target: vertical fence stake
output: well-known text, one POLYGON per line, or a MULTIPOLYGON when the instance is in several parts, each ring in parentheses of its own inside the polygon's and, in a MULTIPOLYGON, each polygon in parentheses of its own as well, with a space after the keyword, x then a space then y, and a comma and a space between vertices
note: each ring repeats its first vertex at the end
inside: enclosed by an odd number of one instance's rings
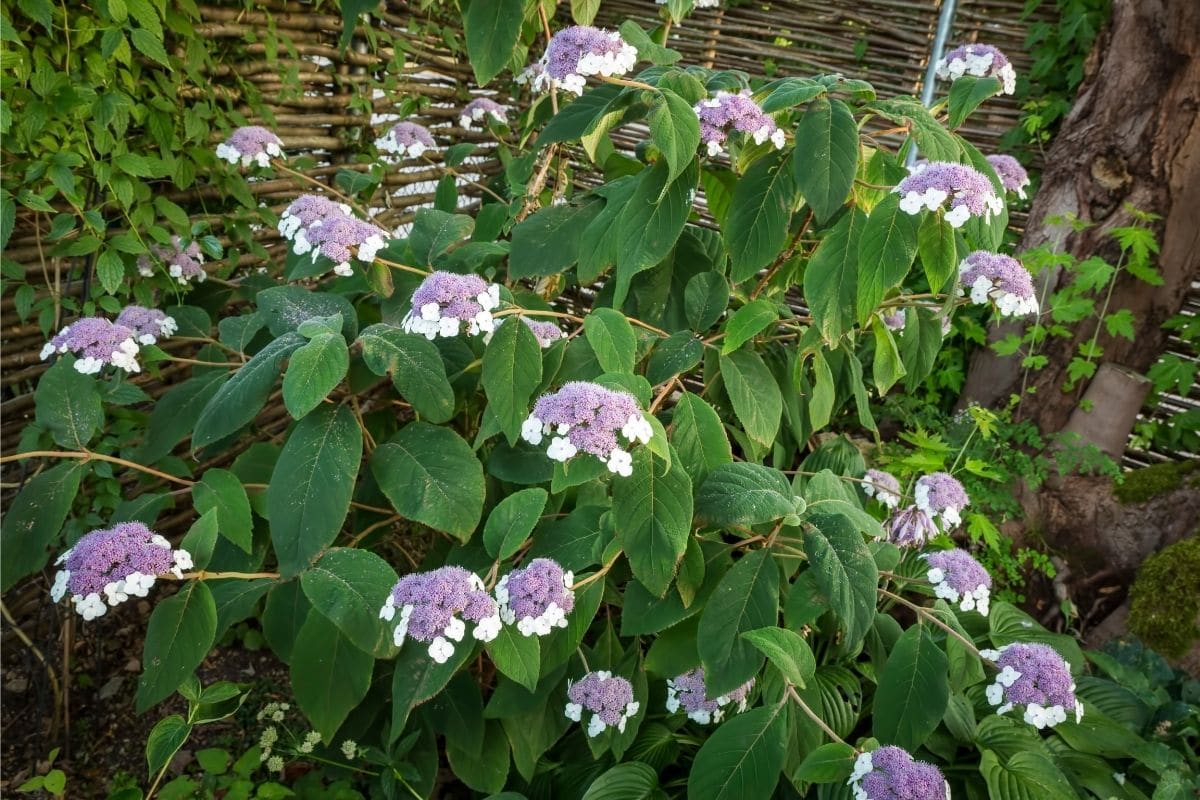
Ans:
MULTIPOLYGON (((921 93, 921 102, 927 108, 932 104, 936 82, 936 66, 942 55, 948 38, 951 32, 957 7, 957 0, 942 0, 937 27, 930 52, 921 93)), ((915 163, 917 156, 917 149, 915 143, 909 150, 906 160, 906 166, 910 167, 915 163)))

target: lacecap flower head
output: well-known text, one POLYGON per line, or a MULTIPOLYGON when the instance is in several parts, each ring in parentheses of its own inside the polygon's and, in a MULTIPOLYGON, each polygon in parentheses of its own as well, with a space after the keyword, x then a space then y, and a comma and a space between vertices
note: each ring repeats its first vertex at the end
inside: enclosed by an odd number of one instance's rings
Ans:
POLYGON ((969 290, 972 302, 983 305, 994 303, 998 312, 1003 316, 1019 316, 1038 313, 1039 305, 1031 275, 1018 260, 1009 256, 981 250, 969 253, 959 265, 960 280, 963 291, 969 290))
POLYGON ((475 639, 485 642, 493 640, 502 628, 497 605, 478 576, 459 566, 446 566, 429 572, 409 574, 400 579, 389 594, 380 612, 380 618, 391 622, 399 609, 399 619, 394 629, 394 642, 399 648, 408 637, 428 645, 428 655, 438 663, 445 663, 454 652, 456 643, 462 642, 467 632, 466 622, 476 623, 471 633, 475 639))
POLYGON ((296 254, 302 254, 312 249, 307 238, 307 230, 312 226, 327 219, 351 215, 351 209, 349 205, 332 201, 323 195, 311 194, 303 194, 288 205, 281 216, 278 225, 278 229, 282 237, 289 241, 297 241, 303 237, 304 243, 296 254))
POLYGON ((927 541, 937 535, 939 531, 932 517, 926 512, 914 505, 894 513, 887 521, 884 526, 889 541, 899 546, 918 548, 923 547, 927 541))
POLYGON ((987 570, 964 549, 954 549, 920 555, 928 564, 927 579, 934 588, 936 596, 958 604, 962 611, 976 610, 983 616, 988 616, 992 580, 987 570))
POLYGON ((962 523, 960 513, 969 503, 969 498, 962 484, 947 472, 938 472, 919 478, 914 487, 914 499, 918 508, 935 518, 940 517, 947 526, 956 526, 962 523))
POLYGON ((199 283, 206 281, 207 275, 203 268, 204 256, 197 242, 190 242, 185 248, 179 236, 173 236, 170 245, 151 244, 149 254, 140 255, 137 260, 137 269, 142 277, 152 277, 154 268, 154 259, 158 259, 167 266, 169 275, 182 285, 186 285, 193 280, 199 283))
POLYGON ((1010 95, 1015 91, 1016 72, 1014 68, 1006 56, 994 46, 983 44, 969 44, 952 49, 937 63, 936 72, 938 79, 955 81, 964 75, 979 77, 997 77, 1002 85, 1002 93, 1010 95))
POLYGON ((138 334, 130 328, 99 317, 86 317, 66 326, 45 345, 40 355, 43 360, 57 353, 73 352, 77 357, 74 367, 81 374, 96 374, 105 366, 110 364, 130 372, 140 372, 140 366, 135 358, 140 349, 136 340, 138 334))
MULTIPOLYGON (((554 322, 537 320, 521 314, 520 319, 533 333, 540 347, 544 349, 548 348, 555 342, 563 338, 565 334, 554 322)), ((496 329, 513 317, 504 317, 494 324, 496 329)), ((484 335, 485 344, 490 342, 493 332, 489 332, 484 335)))
POLYGON ((375 141, 375 146, 381 151, 403 157, 417 158, 426 152, 437 149, 436 142, 428 129, 421 125, 406 121, 395 124, 387 133, 375 141))
POLYGON ((720 722, 727 713, 739 713, 746 710, 749 694, 755 684, 753 679, 731 691, 709 700, 705 682, 705 674, 703 668, 697 668, 667 681, 667 692, 666 709, 670 714, 682 710, 689 719, 704 725, 720 722))
POLYGON ((594 383, 577 381, 565 384, 556 392, 543 395, 535 404, 533 411, 522 426, 522 437, 531 444, 538 446, 546 435, 553 436, 546 454, 553 460, 565 462, 580 452, 588 453, 606 462, 609 471, 628 478, 632 473, 632 454, 620 447, 618 433, 629 442, 649 443, 653 435, 653 430, 634 397, 624 392, 615 391, 594 383))
POLYGON ((134 331, 140 344, 145 345, 155 344, 160 337, 165 338, 174 334, 177 329, 176 320, 162 311, 135 305, 125 307, 119 314, 115 322, 116 326, 123 326, 134 331))
POLYGON ((596 75, 613 76, 625 75, 637 63, 637 50, 623 40, 619 34, 590 26, 571 26, 553 35, 542 59, 516 77, 518 83, 529 83, 535 91, 546 91, 553 87, 578 95, 582 94, 587 77, 596 75))
POLYGON ((244 168, 254 164, 260 167, 268 167, 272 157, 281 157, 283 142, 278 136, 268 129, 260 126, 244 126, 236 129, 225 142, 217 146, 216 155, 232 164, 240 163, 244 168))
POLYGON ((387 232, 375 225, 344 213, 330 215, 316 221, 303 230, 297 232, 293 241, 293 252, 300 254, 311 252, 314 263, 321 255, 334 263, 333 273, 348 277, 354 273, 350 264, 352 258, 367 264, 373 263, 376 254, 384 247, 389 236, 387 232))
POLYGON ((995 171, 1005 191, 1014 192, 1022 199, 1026 198, 1025 187, 1031 183, 1027 172, 1017 159, 1011 156, 1003 154, 988 155, 986 159, 995 171))
POLYGON ((629 681, 621 677, 614 677, 610 671, 598 671, 588 673, 577 681, 568 684, 568 701, 564 713, 567 718, 581 723, 584 710, 592 713, 586 732, 588 737, 598 736, 608 728, 615 727, 620 732, 624 732, 627 721, 635 716, 640 709, 640 704, 633 699, 633 689, 629 681))
POLYGON ((855 800, 950 800, 949 785, 938 768, 930 763, 916 761, 906 750, 893 746, 885 746, 858 756, 848 783, 853 789, 855 800))
POLYGON ((1024 705, 1024 721, 1039 729, 1054 726, 1066 720, 1068 712, 1073 712, 1077 724, 1082 718, 1084 710, 1075 693, 1075 685, 1069 666, 1059 653, 1047 645, 1039 643, 1011 643, 994 650, 981 650, 979 655, 994 662, 999 669, 995 682, 986 688, 986 697, 991 705, 998 706, 997 713, 1004 714, 1015 707, 1024 705))
POLYGON ((460 116, 460 126, 469 131, 475 123, 485 123, 489 117, 494 121, 503 125, 507 120, 507 111, 506 107, 489 98, 481 97, 473 100, 464 107, 460 116))
POLYGON ((477 275, 435 271, 426 277, 412 295, 412 308, 401 324, 405 331, 421 334, 431 341, 439 337, 455 337, 465 325, 468 335, 488 334, 494 331, 496 323, 491 312, 499 306, 499 285, 489 283, 477 275))
POLYGON ((554 559, 536 558, 523 568, 515 570, 501 578, 495 589, 501 620, 507 624, 515 624, 523 636, 547 636, 556 628, 566 628, 567 616, 574 608, 575 596, 571 588, 574 581, 573 572, 564 570, 554 559))
POLYGON ((723 145, 731 131, 741 132, 752 138, 757 145, 770 140, 777 150, 783 148, 786 142, 783 130, 779 128, 773 118, 767 114, 751 99, 749 91, 734 93, 719 91, 714 97, 700 101, 693 107, 700 121, 701 141, 710 157, 722 153, 723 145))
POLYGON ((881 470, 870 469, 865 472, 861 485, 862 491, 869 497, 873 497, 889 509, 894 509, 898 507, 903 495, 903 491, 897 478, 889 473, 881 470))
POLYGON ((925 208, 936 212, 949 199, 949 210, 945 215, 946 221, 956 228, 961 227, 971 216, 986 219, 1003 211, 1004 205, 1002 199, 996 195, 994 186, 987 176, 971 167, 951 162, 927 162, 914 166, 910 174, 893 190, 901 195, 899 206, 905 213, 918 214, 925 208))
POLYGON ((57 572, 50 595, 56 603, 68 594, 76 611, 87 621, 103 615, 109 606, 114 607, 134 596, 145 597, 159 575, 170 573, 181 579, 183 572, 193 566, 191 555, 185 550, 172 548, 170 542, 138 521, 118 524, 109 529, 93 531, 80 539, 72 548, 61 554, 55 563, 63 567, 57 572))

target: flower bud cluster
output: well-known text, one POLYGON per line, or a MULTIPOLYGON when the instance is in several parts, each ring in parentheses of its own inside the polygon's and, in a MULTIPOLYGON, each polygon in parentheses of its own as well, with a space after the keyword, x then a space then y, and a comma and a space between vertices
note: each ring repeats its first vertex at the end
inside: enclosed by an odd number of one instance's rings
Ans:
POLYGON ((193 241, 184 246, 180 236, 172 236, 170 245, 151 244, 149 254, 140 255, 137 260, 137 270, 142 277, 152 277, 154 269, 154 260, 157 259, 166 265, 169 275, 182 285, 187 285, 193 280, 200 284, 208 278, 203 268, 204 258, 198 243, 193 241))

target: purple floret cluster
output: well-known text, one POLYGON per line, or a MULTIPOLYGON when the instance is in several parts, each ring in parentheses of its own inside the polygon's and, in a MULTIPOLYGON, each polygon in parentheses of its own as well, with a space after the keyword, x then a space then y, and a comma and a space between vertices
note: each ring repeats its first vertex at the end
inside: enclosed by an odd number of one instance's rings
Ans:
POLYGON ((739 132, 751 137, 755 144, 761 144, 769 140, 778 150, 785 146, 785 136, 772 117, 764 112, 752 99, 749 92, 733 93, 720 91, 713 97, 699 102, 693 107, 700 121, 701 143, 705 145, 708 155, 715 156, 721 153, 725 142, 730 132, 739 132))
POLYGON ((637 50, 623 40, 619 34, 590 26, 572 26, 554 34, 541 60, 532 65, 518 76, 517 83, 529 83, 535 91, 545 91, 552 87, 580 95, 586 83, 586 78, 593 75, 614 76, 624 75, 637 63, 637 50))
POLYGON ((727 712, 739 713, 747 708, 748 696, 754 685, 753 679, 731 691, 709 700, 705 682, 705 673, 703 668, 696 668, 667 681, 667 692, 666 709, 670 714, 682 710, 688 718, 700 724, 710 724, 720 722, 727 712))
POLYGON ((260 126, 246 126, 238 128, 222 143, 217 146, 216 155, 232 164, 240 163, 244 168, 254 164, 260 167, 268 167, 272 157, 283 157, 283 143, 277 135, 268 129, 260 126))
POLYGON ((137 341, 138 333, 130 328, 100 317, 86 317, 67 325, 44 346, 39 356, 44 360, 55 354, 71 352, 77 357, 73 368, 83 374, 96 374, 105 366, 110 364, 128 372, 140 372, 140 366, 135 358, 140 349, 137 341))
POLYGON ((564 713, 567 718, 580 723, 585 710, 593 714, 586 730, 587 736, 596 737, 608 728, 614 728, 624 733, 626 723, 640 711, 640 704, 633 699, 633 687, 627 679, 613 676, 609 671, 588 672, 578 681, 569 683, 567 704, 564 713))
POLYGON ((618 433, 629 442, 649 443, 653 435, 653 429, 632 395, 588 382, 569 382, 555 392, 544 395, 537 401, 531 414, 522 425, 522 437, 531 444, 539 445, 545 436, 553 437, 546 453, 551 459, 564 462, 583 452, 604 460, 611 472, 627 477, 632 474, 632 454, 619 446, 618 433))
POLYGON ((925 554, 921 556, 928 565, 927 578, 934 587, 936 596, 957 604, 964 611, 976 610, 983 616, 988 616, 992 581, 989 572, 969 553, 961 548, 925 554))
POLYGON ((471 130, 474 124, 482 123, 485 125, 488 118, 499 124, 504 124, 507 120, 507 108, 494 100, 484 97, 479 97, 468 103, 463 109, 459 118, 460 126, 466 130, 471 130))
POLYGON ((145 597, 159 575, 170 573, 181 579, 184 571, 194 566, 188 551, 172 549, 170 542, 138 521, 118 524, 108 529, 94 531, 82 537, 72 548, 61 554, 55 563, 62 567, 57 573, 50 593, 55 604, 68 594, 76 611, 87 621, 103 615, 109 606, 114 607, 134 596, 145 597))
POLYGON ((475 623, 472 634, 478 641, 491 641, 498 635, 501 625, 498 606, 478 576, 461 567, 447 566, 427 572, 409 574, 400 579, 389 594, 380 612, 380 618, 391 622, 399 609, 399 618, 394 629, 393 638, 396 646, 402 646, 408 637, 428 645, 428 654, 438 663, 445 663, 455 651, 455 645, 464 639, 467 631, 465 621, 475 623))
POLYGON ((863 477, 862 490, 868 497, 872 497, 888 508, 893 509, 898 508, 903 496, 903 491, 897 478, 888 472, 875 469, 868 469, 863 477))
POLYGON ((558 562, 547 558, 536 558, 523 568, 515 570, 502 578, 496 586, 495 593, 499 606, 501 620, 506 624, 515 624, 523 636, 547 636, 556 629, 567 627, 567 615, 574 609, 575 597, 572 587, 574 579, 572 571, 565 571, 558 562))
POLYGON ((390 234, 373 224, 348 215, 328 217, 312 225, 301 235, 297 234, 293 247, 293 251, 303 255, 302 242, 311 247, 313 262, 320 256, 334 262, 333 273, 349 278, 353 273, 350 261, 354 259, 366 264, 371 264, 379 250, 384 248, 390 234))
POLYGON ((1005 191, 1014 192, 1022 199, 1026 198, 1025 188, 1031 183, 1027 172, 1017 159, 1011 156, 1003 154, 987 155, 987 160, 997 174, 1005 191))
POLYGON ((423 335, 430 340, 440 337, 453 337, 459 335, 464 325, 469 335, 488 334, 494 332, 496 323, 491 312, 499 306, 499 285, 489 283, 477 275, 435 271, 425 278, 412 295, 412 308, 401 324, 405 331, 423 335))
MULTIPOLYGON (((287 206, 280 218, 278 225, 279 232, 285 240, 294 241, 299 237, 304 237, 307 242, 307 229, 329 218, 336 218, 350 215, 351 209, 349 205, 332 201, 323 195, 313 194, 303 194, 287 206)), ((305 245, 305 249, 298 252, 307 252, 310 248, 305 245)))
POLYGON ((912 172, 893 190, 901 195, 899 206, 905 213, 918 214, 925 208, 936 212, 949 198, 950 204, 944 219, 956 228, 961 227, 971 216, 985 219, 1004 210, 1003 200, 996 195, 994 186, 988 177, 972 167, 950 162, 925 162, 914 165, 912 172))
POLYGON ((937 78, 944 80, 956 80, 964 75, 979 77, 996 77, 1002 84, 1002 93, 1012 95, 1015 90, 1016 72, 1008 58, 995 46, 984 44, 968 44, 956 48, 945 54, 936 67, 937 78))
POLYGON ((174 318, 159 310, 147 308, 135 305, 130 305, 121 310, 115 322, 115 326, 123 326, 134 331, 138 342, 143 345, 155 344, 160 337, 165 338, 174 334, 177 329, 177 324, 174 318))
POLYGON ((1038 313, 1039 305, 1031 275, 1018 260, 1006 255, 984 251, 975 251, 966 256, 959 266, 960 282, 964 291, 969 290, 972 302, 983 305, 994 303, 1001 316, 1019 316, 1038 313))
POLYGON ((404 121, 396 124, 381 137, 375 141, 375 145, 379 150, 402 158, 406 157, 417 158, 425 153, 436 149, 436 142, 429 130, 425 127, 416 123, 404 121))
POLYGON ((935 518, 940 518, 947 526, 956 526, 961 524, 960 512, 969 505, 969 498, 962 484, 947 472, 939 472, 923 476, 917 480, 913 492, 917 508, 935 518))
POLYGON ((1047 645, 1038 643, 1012 643, 995 650, 981 650, 979 655, 994 662, 999 670, 995 682, 986 688, 986 697, 990 704, 997 707, 997 714, 1004 714, 1017 706, 1024 706, 1024 721, 1039 729, 1054 726, 1067 720, 1068 711, 1073 712, 1076 722, 1081 721, 1084 709, 1075 693, 1075 684, 1068 664, 1057 651, 1047 645))
POLYGON ((172 236, 170 245, 151 244, 149 254, 140 255, 137 260, 137 269, 142 277, 152 277, 155 258, 167 266, 169 275, 182 285, 186 285, 194 279, 198 284, 207 280, 207 275, 203 268, 204 256, 197 242, 191 242, 185 247, 180 236, 172 236))
POLYGON ((901 747, 885 746, 859 755, 848 783, 852 787, 855 800, 949 800, 950 794, 949 786, 939 769, 930 763, 917 761, 901 747))

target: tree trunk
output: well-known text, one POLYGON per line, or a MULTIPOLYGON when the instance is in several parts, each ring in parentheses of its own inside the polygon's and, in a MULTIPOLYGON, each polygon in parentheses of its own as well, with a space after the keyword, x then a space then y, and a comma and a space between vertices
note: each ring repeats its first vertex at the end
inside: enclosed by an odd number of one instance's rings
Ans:
MULTIPOLYGON (((1179 311, 1192 281, 1200 277, 1200 4, 1195 0, 1115 0, 1110 27, 1097 41, 1078 98, 1048 152, 1041 186, 1035 198, 1020 250, 1046 245, 1084 259, 1097 254, 1115 265, 1120 253, 1107 231, 1132 222, 1124 204, 1163 216, 1153 227, 1162 245, 1158 265, 1164 283, 1152 287, 1124 273, 1116 283, 1108 310, 1127 308, 1135 315, 1135 341, 1112 337, 1101 327, 1098 342, 1105 351, 1101 360, 1142 374, 1154 363, 1166 342, 1162 322, 1179 311), (1049 224, 1049 217, 1071 213, 1093 226, 1075 233, 1066 226, 1049 224)), ((1081 343, 1092 339, 1098 319, 1079 324, 1075 337, 1051 340, 1042 352, 1050 359, 1047 368, 1029 375, 1029 386, 1037 393, 1023 403, 1023 416, 1034 420, 1045 433, 1061 431, 1075 409, 1085 386, 1064 394, 1067 366, 1081 343)), ((1002 357, 982 348, 972 359, 960 404, 997 405, 1022 389, 1020 356, 1002 357)), ((1122 413, 1098 403, 1090 413, 1115 416, 1122 413)), ((1009 324, 993 330, 993 341, 1014 330, 1009 324)), ((1132 420, 1111 420, 1115 426, 1131 424, 1132 420)))

